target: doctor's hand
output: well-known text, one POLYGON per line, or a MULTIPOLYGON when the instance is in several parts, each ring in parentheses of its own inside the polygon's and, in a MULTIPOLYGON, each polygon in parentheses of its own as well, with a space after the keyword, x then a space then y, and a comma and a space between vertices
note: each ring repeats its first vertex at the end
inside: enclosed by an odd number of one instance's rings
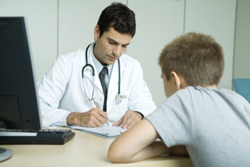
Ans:
POLYGON ((120 126, 120 124, 122 128, 125 129, 129 129, 133 126, 138 122, 141 121, 142 117, 140 113, 134 111, 128 110, 122 118, 118 121, 112 124, 114 126, 120 126))
POLYGON ((107 122, 109 121, 107 115, 107 113, 97 108, 92 108, 92 109, 88 111, 83 113, 73 112, 68 115, 67 120, 67 124, 70 125, 77 125, 85 127, 98 127, 103 125, 107 122))

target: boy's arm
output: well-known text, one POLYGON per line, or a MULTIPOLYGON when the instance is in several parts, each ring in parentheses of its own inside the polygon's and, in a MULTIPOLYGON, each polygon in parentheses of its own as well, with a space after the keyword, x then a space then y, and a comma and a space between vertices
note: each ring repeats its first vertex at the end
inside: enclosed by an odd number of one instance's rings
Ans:
POLYGON ((133 162, 142 160, 148 158, 161 155, 168 152, 168 149, 163 142, 155 142, 155 141, 159 136, 157 132, 149 121, 145 119, 144 119, 138 123, 130 129, 125 132, 116 138, 116 139, 112 144, 109 149, 108 153, 108 157, 109 161, 114 162, 133 162))
POLYGON ((109 149, 108 153, 108 157, 109 161, 114 162, 133 162, 138 161, 149 158, 159 156, 163 154, 168 153, 182 155, 187 155, 186 149, 185 146, 177 146, 169 148, 162 142, 160 141, 155 141, 159 136, 157 132, 153 126, 147 119, 144 119, 141 121, 121 135, 117 137, 117 138, 112 144, 109 149))

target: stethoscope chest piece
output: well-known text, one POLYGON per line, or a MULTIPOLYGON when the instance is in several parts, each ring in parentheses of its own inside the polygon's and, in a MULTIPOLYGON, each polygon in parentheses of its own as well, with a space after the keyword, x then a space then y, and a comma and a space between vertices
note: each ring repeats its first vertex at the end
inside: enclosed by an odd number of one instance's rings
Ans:
POLYGON ((126 99, 127 97, 127 95, 125 95, 117 94, 116 99, 116 104, 118 104, 118 105, 122 103, 122 99, 126 99))

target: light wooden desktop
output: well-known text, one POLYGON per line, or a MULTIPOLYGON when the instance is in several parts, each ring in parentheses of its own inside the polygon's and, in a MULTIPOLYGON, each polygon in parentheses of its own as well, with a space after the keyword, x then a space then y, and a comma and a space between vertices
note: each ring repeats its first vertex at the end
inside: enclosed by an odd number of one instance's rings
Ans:
POLYGON ((113 142, 114 138, 105 139, 97 136, 76 130, 71 130, 76 133, 75 137, 71 140, 63 145, 0 145, 0 147, 11 149, 13 152, 13 156, 9 159, 0 163, 0 166, 7 167, 44 167, 48 166, 59 167, 97 167, 95 166, 105 167, 109 166, 116 167, 123 167, 128 166, 135 167, 159 167, 163 166, 178 167, 191 167, 192 163, 190 159, 186 157, 166 156, 158 157, 134 163, 110 163, 107 158, 108 149, 112 142, 113 142))

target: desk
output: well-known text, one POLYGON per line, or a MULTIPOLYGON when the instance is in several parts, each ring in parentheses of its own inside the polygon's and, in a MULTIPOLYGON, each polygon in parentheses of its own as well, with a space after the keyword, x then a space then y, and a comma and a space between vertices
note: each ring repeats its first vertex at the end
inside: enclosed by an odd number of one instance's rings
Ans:
POLYGON ((180 157, 170 156, 158 157, 134 163, 120 164, 122 163, 110 163, 107 158, 107 152, 109 147, 115 138, 111 138, 107 139, 96 136, 83 132, 75 130, 71 130, 76 133, 74 138, 68 142, 63 145, 0 145, 0 147, 11 149, 13 152, 13 156, 9 159, 5 161, 0 163, 0 167, 44 167, 48 166, 55 167, 97 167, 95 166, 105 167, 109 166, 114 167, 123 167, 127 166, 136 167, 159 167, 163 166, 180 167, 180 166, 191 167, 192 163, 190 159, 186 157, 180 157))

